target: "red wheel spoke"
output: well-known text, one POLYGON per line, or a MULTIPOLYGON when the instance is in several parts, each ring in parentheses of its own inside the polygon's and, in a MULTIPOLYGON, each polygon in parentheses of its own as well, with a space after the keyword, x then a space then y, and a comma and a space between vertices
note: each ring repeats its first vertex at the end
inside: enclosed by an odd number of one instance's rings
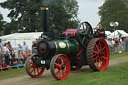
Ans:
POLYGON ((58 67, 55 67, 57 68, 54 68, 55 71, 58 67))
POLYGON ((29 69, 33 67, 31 66, 30 66, 29 69))
POLYGON ((93 57, 97 55, 98 54, 93 54, 93 57))
POLYGON ((55 63, 53 64, 56 64, 58 66, 61 64, 55 63))
POLYGON ((56 73, 56 76, 60 71, 59 69, 56 73))
POLYGON ((37 67, 37 71, 39 75, 39 69, 37 67))
POLYGON ((58 60, 59 56, 57 59, 57 63, 59 64, 59 58, 58 60))
POLYGON ((97 58, 96 61, 96 67, 98 68, 97 58))
POLYGON ((100 63, 102 67, 102 58, 99 58, 101 59, 100 63))
POLYGON ((107 58, 103 56, 101 57, 106 60, 107 60, 107 58))
POLYGON ((106 47, 103 47, 105 48, 102 48, 103 51, 106 47))
POLYGON ((92 51, 97 54, 99 53, 96 51, 92 51))
POLYGON ((95 45, 96 47, 99 52, 99 49, 96 43, 95 45))
POLYGON ((98 63, 97 68, 99 67, 100 60, 100 56, 98 59, 98 63))
POLYGON ((98 45, 99 51, 101 49, 101 45, 100 40, 98 45))
POLYGON ((64 70, 62 70, 62 77, 64 74, 64 70))
POLYGON ((62 66, 63 64, 66 60, 63 60, 61 64, 62 66))
POLYGON ((92 60, 94 61, 100 56, 95 56, 97 57, 92 60))
POLYGON ((64 73, 67 73, 67 70, 66 69, 62 70, 66 72, 64 73))
POLYGON ((31 73, 35 70, 34 69, 29 73, 33 74, 31 73))
POLYGON ((28 63, 33 65, 33 63, 31 62, 28 63))
POLYGON ((34 67, 34 73, 36 76, 36 72, 34 67))

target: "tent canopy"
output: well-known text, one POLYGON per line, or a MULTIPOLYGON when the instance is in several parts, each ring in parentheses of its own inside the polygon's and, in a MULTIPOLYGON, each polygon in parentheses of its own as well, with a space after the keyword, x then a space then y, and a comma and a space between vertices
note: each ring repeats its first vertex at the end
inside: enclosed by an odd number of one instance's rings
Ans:
POLYGON ((16 33, 3 36, 0 37, 0 39, 4 39, 7 40, 7 39, 11 40, 12 38, 12 40, 17 39, 17 40, 20 39, 18 40, 22 39, 20 40, 25 39, 34 39, 39 37, 40 35, 41 37, 42 32, 32 32, 30 33, 16 33))
POLYGON ((108 36, 112 33, 109 31, 105 31, 105 35, 108 36))
POLYGON ((3 36, 0 37, 1 41, 4 43, 8 42, 9 40, 11 43, 12 47, 18 47, 18 44, 21 44, 22 45, 24 40, 25 41, 26 41, 27 46, 28 44, 29 49, 31 49, 32 44, 32 40, 33 41, 41 36, 42 32, 33 32, 29 33, 16 33, 3 36))
POLYGON ((128 32, 127 34, 124 30, 115 30, 115 31, 111 33, 112 34, 107 37, 110 38, 114 38, 114 34, 115 36, 115 38, 127 37, 128 36, 128 32))

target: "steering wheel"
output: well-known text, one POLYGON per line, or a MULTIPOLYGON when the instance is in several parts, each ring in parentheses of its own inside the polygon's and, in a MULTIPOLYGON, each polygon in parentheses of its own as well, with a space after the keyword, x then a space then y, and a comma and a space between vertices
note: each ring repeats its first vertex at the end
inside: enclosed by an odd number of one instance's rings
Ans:
POLYGON ((84 46, 87 42, 89 37, 93 37, 93 33, 92 26, 87 22, 82 22, 84 23, 80 23, 79 27, 78 25, 76 36, 77 34, 77 40, 79 44, 83 47, 86 47, 84 46))

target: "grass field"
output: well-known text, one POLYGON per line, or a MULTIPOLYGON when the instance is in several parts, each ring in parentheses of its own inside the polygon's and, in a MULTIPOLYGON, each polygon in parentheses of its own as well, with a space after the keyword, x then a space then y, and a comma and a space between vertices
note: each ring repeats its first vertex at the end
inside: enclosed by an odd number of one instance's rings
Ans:
POLYGON ((66 80, 54 82, 50 83, 50 85, 128 85, 128 62, 124 62, 126 63, 123 63, 117 66, 115 66, 112 68, 108 68, 107 70, 100 72, 85 72, 81 74, 71 78, 66 79, 66 80))
MULTIPOLYGON (((84 68, 80 70, 72 72, 70 72, 69 77, 67 79, 59 81, 56 80, 51 82, 48 82, 48 85, 128 85, 128 62, 124 62, 116 65, 110 66, 108 66, 107 70, 99 72, 95 72, 91 70, 89 69, 91 68, 84 69, 84 68)), ((19 76, 19 77, 23 75, 27 75, 24 68, 20 68, 18 71, 18 69, 14 69, 2 72, 0 72, 0 80, 3 80, 16 77, 19 76)), ((128 56, 128 52, 124 52, 126 53, 119 54, 115 54, 110 56, 111 61, 113 59, 115 59, 121 57, 128 56)), ((37 83, 36 85, 38 85, 37 83)), ((43 82, 43 79, 42 80, 43 82)))

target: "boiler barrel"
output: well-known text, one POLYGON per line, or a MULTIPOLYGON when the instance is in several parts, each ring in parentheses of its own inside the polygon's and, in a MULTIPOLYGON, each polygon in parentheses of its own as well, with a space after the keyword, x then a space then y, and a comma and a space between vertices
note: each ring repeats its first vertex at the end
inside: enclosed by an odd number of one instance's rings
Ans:
POLYGON ((75 40, 70 41, 68 40, 62 40, 48 41, 49 40, 45 41, 47 40, 43 40, 39 42, 38 46, 37 50, 38 48, 38 53, 42 58, 46 59, 47 57, 47 59, 52 57, 57 54, 76 54, 77 53, 79 49, 79 45, 77 41, 75 40))
POLYGON ((72 43, 68 40, 57 40, 55 41, 54 42, 56 47, 56 51, 55 54, 61 54, 59 53, 64 54, 71 54, 76 53, 79 49, 79 45, 77 41, 75 39, 73 43, 72 43))

